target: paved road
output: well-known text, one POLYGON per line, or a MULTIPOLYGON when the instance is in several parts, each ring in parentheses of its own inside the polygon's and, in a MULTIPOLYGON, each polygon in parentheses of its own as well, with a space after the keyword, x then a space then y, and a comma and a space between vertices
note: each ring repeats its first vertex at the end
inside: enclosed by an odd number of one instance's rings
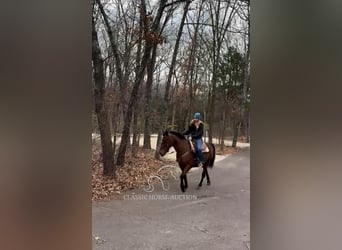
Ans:
POLYGON ((125 194, 124 200, 116 200, 108 202, 93 202, 93 250, 115 249, 122 250, 126 249, 181 250, 200 249, 227 250, 248 250, 250 238, 250 165, 249 148, 241 152, 230 156, 218 162, 213 169, 209 169, 209 174, 211 178, 211 186, 206 186, 206 180, 200 190, 196 189, 200 176, 200 171, 193 171, 188 176, 188 189, 184 196, 179 187, 179 181, 169 181, 169 191, 164 191, 161 185, 156 186, 154 192, 148 193, 143 190, 137 190, 125 194))

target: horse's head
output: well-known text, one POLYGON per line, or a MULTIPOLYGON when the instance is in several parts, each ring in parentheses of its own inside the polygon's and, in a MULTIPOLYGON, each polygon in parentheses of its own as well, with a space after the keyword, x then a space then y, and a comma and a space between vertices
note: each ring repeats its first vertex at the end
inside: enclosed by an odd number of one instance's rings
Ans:
POLYGON ((166 130, 163 134, 162 142, 159 150, 160 155, 163 156, 168 152, 172 145, 171 140, 172 142, 171 134, 167 131, 166 130))

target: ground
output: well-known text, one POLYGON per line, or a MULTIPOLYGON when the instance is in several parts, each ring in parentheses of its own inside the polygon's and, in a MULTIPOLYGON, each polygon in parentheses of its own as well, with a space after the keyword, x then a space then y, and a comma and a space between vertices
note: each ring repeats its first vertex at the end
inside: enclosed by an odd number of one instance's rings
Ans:
POLYGON ((143 189, 135 189, 124 192, 120 195, 121 199, 108 201, 93 202, 93 250, 118 249, 122 250, 127 249, 165 249, 163 250, 182 249, 248 250, 250 237, 250 162, 249 147, 237 153, 217 161, 213 169, 209 169, 209 174, 211 178, 211 185, 207 186, 205 180, 201 189, 196 190, 201 174, 199 170, 193 170, 188 175, 188 189, 184 196, 180 191, 179 180, 165 180, 169 186, 169 190, 164 191, 161 184, 156 184, 153 192, 147 192, 143 189))

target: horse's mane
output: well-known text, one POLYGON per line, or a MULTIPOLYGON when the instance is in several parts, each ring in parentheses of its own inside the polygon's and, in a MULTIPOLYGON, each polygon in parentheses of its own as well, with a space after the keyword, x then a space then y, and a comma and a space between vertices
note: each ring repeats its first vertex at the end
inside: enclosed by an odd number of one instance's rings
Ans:
POLYGON ((181 139, 186 139, 184 135, 182 133, 175 131, 170 131, 168 132, 176 136, 181 139))

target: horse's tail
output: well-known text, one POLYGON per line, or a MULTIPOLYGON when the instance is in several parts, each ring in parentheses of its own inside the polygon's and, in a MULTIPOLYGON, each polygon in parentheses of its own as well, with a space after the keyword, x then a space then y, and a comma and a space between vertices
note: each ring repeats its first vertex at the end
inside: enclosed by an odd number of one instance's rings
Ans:
POLYGON ((215 158, 216 154, 216 150, 215 147, 213 143, 211 143, 211 145, 213 149, 213 156, 209 161, 209 165, 208 165, 211 169, 214 165, 215 158))

